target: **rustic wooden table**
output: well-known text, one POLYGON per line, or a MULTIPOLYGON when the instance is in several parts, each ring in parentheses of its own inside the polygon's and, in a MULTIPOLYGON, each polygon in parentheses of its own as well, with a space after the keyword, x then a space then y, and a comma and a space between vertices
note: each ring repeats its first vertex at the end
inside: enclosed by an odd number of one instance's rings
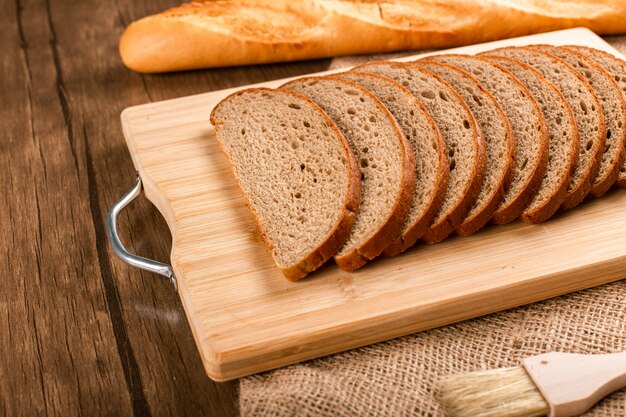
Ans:
MULTIPOLYGON (((134 20, 178 3, 172 0, 118 1, 0 0, 0 52, 0 127, 0 229, 3 235, 0 244, 0 326, 0 415, 207 415, 222 416, 237 415, 237 382, 213 383, 205 374, 178 297, 166 279, 125 265, 113 255, 105 236, 104 217, 109 207, 134 184, 135 172, 120 130, 119 114, 127 106, 327 69, 330 60, 159 75, 140 75, 123 68, 117 53, 117 41, 125 25, 134 20)), ((163 218, 143 199, 124 211, 121 218, 122 239, 133 252, 167 262, 171 239, 163 218)), ((623 37, 611 41, 625 51, 623 37)))
MULTIPOLYGON (((119 113, 128 106, 327 69, 328 61, 144 76, 129 71, 122 65, 116 49, 119 37, 128 22, 177 4, 173 0, 120 1, 0 0, 0 112, 0 232, 0 327, 0 415, 205 415, 224 416, 237 415, 237 382, 215 384, 206 376, 178 297, 167 280, 125 265, 114 256, 105 237, 104 219, 108 208, 134 184, 135 172, 120 129, 119 113)), ((120 225, 123 240, 134 253, 167 262, 171 236, 162 217, 149 203, 141 199, 122 213, 120 225)))

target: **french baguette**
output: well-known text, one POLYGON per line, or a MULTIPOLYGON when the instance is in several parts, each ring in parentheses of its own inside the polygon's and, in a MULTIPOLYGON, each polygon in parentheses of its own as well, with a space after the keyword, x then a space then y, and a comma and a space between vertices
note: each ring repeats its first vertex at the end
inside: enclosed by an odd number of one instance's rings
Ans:
POLYGON ((139 72, 150 73, 300 60, 354 54, 377 53, 404 50, 449 47, 572 27, 585 26, 600 34, 626 33, 626 2, 605 0, 572 0, 565 2, 548 2, 537 0, 452 0, 445 2, 406 0, 373 1, 366 0, 214 0, 187 3, 131 23, 121 37, 119 49, 122 60, 127 67, 139 72))

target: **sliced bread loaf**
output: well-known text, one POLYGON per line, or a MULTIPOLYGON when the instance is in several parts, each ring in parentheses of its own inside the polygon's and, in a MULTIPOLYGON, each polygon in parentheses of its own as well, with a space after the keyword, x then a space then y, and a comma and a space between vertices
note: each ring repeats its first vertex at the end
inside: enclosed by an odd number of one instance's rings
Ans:
MULTIPOLYGON (((612 76, 613 79, 617 84, 622 94, 622 98, 626 101, 626 62, 606 52, 592 48, 581 46, 568 45, 565 48, 581 53, 593 60, 612 76)), ((626 161, 621 166, 617 181, 617 185, 626 189, 626 161)), ((617 119, 614 123, 617 123, 617 127, 623 131, 626 125, 626 121, 617 119)), ((626 132, 623 140, 626 142, 626 132)), ((617 132, 611 132, 617 136, 617 132)))
POLYGON ((554 214, 565 200, 572 173, 578 159, 579 139, 576 123, 572 112, 565 98, 553 84, 549 81, 537 70, 527 64, 504 57, 495 57, 490 58, 508 69, 521 82, 527 87, 542 109, 549 131, 549 147, 547 168, 542 181, 537 192, 521 215, 521 219, 530 223, 538 223, 546 220, 554 214))
POLYGON ((490 220, 503 198, 504 192, 510 181, 514 164, 514 155, 515 147, 511 125, 502 108, 489 92, 483 88, 477 80, 468 73, 458 68, 447 64, 431 61, 420 60, 415 62, 440 76, 455 89, 471 109, 485 138, 486 144, 486 174, 477 198, 470 209, 463 222, 456 230, 457 234, 464 236, 474 233, 482 227, 490 220))
POLYGON ((615 183, 624 162, 624 142, 626 131, 624 124, 626 120, 626 103, 623 98, 619 87, 611 76, 596 63, 584 55, 573 50, 549 45, 534 45, 533 47, 551 53, 567 62, 583 76, 594 90, 601 104, 606 126, 606 135, 605 146, 600 163, 598 173, 591 187, 590 194, 595 197, 600 197, 615 183))
POLYGON ((547 127, 539 106, 526 87, 519 82, 512 74, 503 67, 484 58, 462 55, 435 55, 427 59, 447 63, 460 68, 473 75, 497 100, 505 112, 511 124, 514 133, 515 143, 515 164, 513 177, 502 202, 494 214, 492 221, 497 224, 507 223, 517 218, 535 195, 546 169, 548 150, 548 138, 547 127))
POLYGON ((502 56, 518 60, 526 63, 538 70, 559 89, 568 102, 575 116, 580 139, 579 158, 568 189, 568 194, 562 206, 565 209, 573 208, 587 196, 596 177, 604 148, 606 132, 604 118, 601 105, 592 88, 578 72, 563 60, 549 53, 527 47, 507 47, 486 52, 486 56, 502 56))
POLYGON ((319 267, 341 247, 349 235, 359 206, 360 190, 359 169, 344 137, 333 122, 320 107, 304 96, 288 91, 261 89, 250 89, 235 93, 218 104, 211 113, 211 122, 215 128, 217 140, 231 162, 231 167, 278 266, 289 280, 297 280, 319 267))
POLYGON ((416 180, 412 203, 406 220, 400 233, 384 251, 385 256, 395 256, 413 245, 424 233, 430 225, 441 204, 446 189, 449 172, 446 154, 446 147, 439 130, 425 107, 406 89, 391 79, 375 74, 352 71, 338 75, 352 81, 369 90, 386 106, 402 128, 415 153, 416 167, 416 180))
POLYGON ((309 97, 321 107, 337 125, 346 138, 360 168, 362 189, 361 204, 355 223, 347 240, 334 257, 339 266, 348 271, 357 269, 381 253, 401 231, 412 201, 415 181, 415 158, 410 144, 396 121, 385 106, 371 93, 354 82, 335 76, 307 77, 291 81, 281 88, 298 92, 309 97))
POLYGON ((447 189, 440 209, 428 230, 424 234, 422 239, 429 243, 434 243, 442 240, 461 224, 478 194, 485 172, 485 147, 484 140, 472 112, 456 91, 447 84, 441 77, 418 65, 385 61, 368 63, 354 68, 359 71, 380 74, 396 81, 406 88, 423 103, 430 113, 439 128, 446 143, 450 172, 447 189))

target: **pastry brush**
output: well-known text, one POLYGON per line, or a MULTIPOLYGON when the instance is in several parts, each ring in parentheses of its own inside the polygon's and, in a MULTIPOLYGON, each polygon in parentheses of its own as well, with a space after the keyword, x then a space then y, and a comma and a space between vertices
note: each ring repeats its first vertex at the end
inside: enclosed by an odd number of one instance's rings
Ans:
POLYGON ((588 355, 551 352, 524 359, 522 366, 455 375, 445 378, 440 384, 440 399, 447 415, 451 417, 529 417, 549 415, 551 417, 568 417, 577 416, 587 411, 603 398, 614 391, 626 387, 626 352, 597 355, 588 355))

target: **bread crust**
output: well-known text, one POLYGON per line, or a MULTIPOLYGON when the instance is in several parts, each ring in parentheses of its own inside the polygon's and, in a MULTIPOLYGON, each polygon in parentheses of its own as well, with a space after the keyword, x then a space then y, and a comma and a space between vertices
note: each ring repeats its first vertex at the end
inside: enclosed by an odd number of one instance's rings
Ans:
MULTIPOLYGON (((598 174, 592 182, 588 197, 601 197, 615 182, 620 172, 620 169, 624 161, 624 134, 626 134, 626 130, 623 130, 622 138, 618 139, 618 149, 616 150, 604 146, 603 150, 600 154, 598 174), (611 152, 616 152, 616 157, 613 163, 605 173, 600 172, 601 165, 604 155, 611 152)), ((608 83, 618 98, 623 123, 626 118, 624 113, 626 106, 620 90, 617 84, 611 76, 599 65, 585 55, 570 49, 562 48, 550 45, 531 45, 530 47, 534 49, 538 49, 554 55, 567 62, 567 60, 557 55, 557 51, 562 50, 578 60, 584 62, 595 71, 598 76, 602 78, 602 81, 608 83)), ((605 126, 605 132, 608 132, 610 125, 608 121, 604 104, 600 98, 599 94, 591 83, 585 79, 593 90, 603 110, 605 126)), ((573 68, 584 78, 580 71, 572 65, 573 68)), ((604 136, 606 146, 606 134, 604 136)))
MULTIPOLYGON (((625 156, 624 142, 626 139, 626 128, 623 128, 621 138, 616 138, 619 148, 617 152, 615 160, 608 171, 596 178, 592 184, 589 194, 596 198, 600 197, 609 190, 611 186, 615 183, 619 175, 624 162, 625 156)), ((571 54, 577 59, 581 60, 594 69, 598 75, 602 77, 604 82, 608 83, 619 101, 622 125, 626 125, 626 102, 618 85, 615 81, 602 66, 591 58, 571 48, 560 48, 571 54)), ((607 131, 611 127, 605 113, 605 123, 607 131)), ((595 87, 589 83, 593 89, 595 87)), ((539 46, 545 47, 543 44, 539 46)), ((546 45, 550 48, 552 46, 546 45)), ((603 154, 607 153, 606 150, 603 154)))
MULTIPOLYGON (((505 125, 505 140, 507 152, 504 156, 506 166, 502 175, 499 179, 494 191, 482 209, 471 216, 465 218, 462 224, 457 227, 455 233, 461 236, 467 236, 474 233, 484 226, 492 217, 503 198, 505 190, 512 178, 514 165, 515 149, 515 144, 513 138, 513 132, 508 118, 500 105, 490 92, 484 88, 476 78, 466 71, 460 68, 445 63, 429 60, 427 57, 415 62, 419 63, 423 62, 448 68, 461 74, 473 83, 476 89, 480 90, 491 102, 505 125)), ((480 186, 477 192, 480 193, 480 186)))
POLYGON ((477 196, 483 181, 486 170, 486 146, 485 139, 472 112, 469 107, 457 92, 443 78, 431 71, 419 66, 418 64, 411 63, 422 71, 428 73, 447 86, 452 94, 465 110, 469 116, 469 121, 475 134, 473 145, 476 160, 470 182, 463 191, 463 198, 458 202, 456 207, 452 210, 446 218, 442 219, 439 223, 431 225, 427 230, 422 237, 423 241, 430 244, 437 243, 443 240, 459 226, 463 221, 466 215, 477 196))
POLYGON ((473 148, 476 159, 471 176, 471 180, 462 192, 463 196, 454 209, 443 219, 436 224, 432 224, 426 231, 422 237, 423 242, 431 244, 440 242, 453 232, 463 221, 466 215, 477 196, 483 181, 486 170, 486 146, 485 139, 472 112, 469 107, 457 92, 445 80, 435 73, 424 68, 415 63, 411 63, 414 67, 419 68, 419 70, 432 76, 444 85, 448 87, 454 98, 458 101, 468 114, 471 127, 474 134, 473 148))
MULTIPOLYGON (((341 141, 349 166, 346 195, 344 201, 342 213, 323 241, 303 259, 292 265, 281 265, 276 258, 274 249, 263 228, 260 220, 250 203, 248 193, 240 186, 248 206, 266 243, 270 248, 275 262, 287 279, 291 281, 296 281, 304 277, 322 265, 335 254, 348 237, 355 220, 360 202, 361 186, 360 175, 356 160, 345 138, 330 117, 315 103, 306 96, 284 89, 281 93, 286 93, 307 102, 316 109, 341 141)), ((231 156, 226 150, 219 134, 219 130, 221 123, 216 116, 216 110, 221 104, 234 97, 246 93, 260 91, 276 91, 266 88, 253 88, 236 92, 225 98, 215 106, 211 113, 210 118, 211 123, 214 127, 217 141, 234 168, 234 164, 231 156)), ((239 180, 235 174, 238 184, 239 180)))
POLYGON ((359 90, 370 98, 386 117, 390 121, 396 137, 400 143, 402 163, 402 177, 400 181, 400 191, 387 219, 379 225, 378 229, 371 233, 365 241, 356 245, 347 253, 334 256, 335 262, 343 269, 347 271, 353 271, 363 266, 370 260, 378 256, 390 243, 394 237, 398 235, 408 214, 412 201, 416 178, 415 165, 415 158, 411 146, 397 122, 390 112, 376 96, 356 83, 335 75, 319 77, 305 77, 294 80, 282 85, 280 89, 288 89, 291 84, 299 83, 307 80, 319 78, 324 79, 330 79, 348 84, 353 88, 359 90))
MULTIPOLYGON (((384 251, 384 255, 388 257, 396 256, 413 246, 423 235, 428 229, 440 208, 444 198, 448 183, 449 175, 449 169, 445 152, 446 147, 439 129, 431 118, 433 125, 436 130, 441 149, 439 153, 438 169, 434 183, 435 190, 429 207, 422 217, 401 235, 396 237, 384 251)), ((422 106, 424 104, 418 103, 422 106)))
POLYGON ((444 162, 444 168, 437 173, 437 179, 435 183, 437 184, 435 195, 429 208, 420 221, 414 224, 412 228, 408 230, 404 235, 398 237, 384 252, 385 256, 395 256, 411 248, 424 234, 428 229, 440 208, 443 202, 448 184, 449 174, 449 168, 446 163, 447 159, 445 153, 443 154, 444 162))
POLYGON ((523 62, 504 57, 496 57, 500 61, 507 61, 524 68, 524 69, 533 73, 538 79, 542 81, 543 87, 550 90, 555 95, 559 97, 561 102, 567 113, 567 118, 573 127, 573 136, 570 142, 570 148, 568 152, 569 158, 566 166, 570 168, 560 173, 559 185, 557 189, 550 198, 545 201, 544 204, 532 210, 527 208, 520 214, 520 219, 528 223, 533 224, 543 222, 552 216, 560 207, 567 195, 567 189, 571 180, 571 176, 578 160, 579 136, 576 128, 576 122, 572 111, 567 101, 563 95, 542 73, 531 66, 523 62))
POLYGON ((537 191, 541 183, 547 167, 548 158, 549 140, 548 128, 538 103, 527 88, 509 71, 506 68, 483 57, 477 58, 490 62, 496 67, 510 75, 520 88, 526 93, 535 109, 541 128, 541 135, 539 153, 539 161, 534 170, 530 175, 525 187, 509 205, 496 211, 492 219, 493 224, 505 224, 511 222, 521 214, 537 191))
POLYGON ((501 179, 496 191, 493 195, 490 201, 481 211, 477 213, 471 218, 466 218, 462 224, 456 229, 456 233, 460 236, 467 236, 476 232, 486 225, 493 217, 498 207, 503 200, 505 191, 511 181, 513 172, 515 153, 515 146, 513 142, 513 132, 508 119, 501 108, 498 103, 499 111, 506 121, 507 127, 507 138, 509 152, 505 157, 508 162, 508 166, 506 174, 501 179))
MULTIPOLYGON (((606 130, 603 113, 599 111, 600 122, 598 126, 598 133, 593 143, 591 162, 583 175, 583 180, 581 180, 576 188, 568 192, 566 198, 561 207, 562 209, 567 210, 576 206, 589 194, 592 184, 598 173, 601 157, 604 150, 606 130)), ((520 47, 508 47, 500 48, 484 53, 486 56, 495 55, 500 56, 497 51, 505 51, 508 49, 518 49, 528 51, 532 53, 542 54, 558 61, 560 66, 573 74, 585 87, 591 94, 595 104, 598 109, 602 108, 600 103, 593 89, 579 72, 566 62, 551 53, 525 46, 520 47)))
POLYGON ((446 146, 440 131, 426 108, 411 92, 395 81, 387 77, 377 74, 361 72, 353 69, 350 73, 358 74, 376 78, 392 85, 411 102, 418 107, 424 116, 426 121, 435 135, 434 139, 437 146, 437 153, 438 157, 432 191, 430 194, 430 201, 425 204, 425 209, 420 217, 415 218, 412 224, 408 226, 404 232, 395 237, 383 252, 385 256, 395 256, 412 246, 423 234, 431 223, 439 208, 443 199, 445 189, 449 174, 449 169, 445 152, 446 146))
POLYGON ((600 34, 614 34, 626 32, 626 4, 609 0, 585 1, 575 7, 561 5, 557 2, 522 2, 474 0, 450 0, 443 7, 439 2, 420 2, 405 0, 378 2, 367 1, 359 2, 336 0, 250 0, 214 1, 188 3, 136 21, 127 27, 120 40, 119 49, 122 60, 127 67, 140 72, 159 72, 288 61, 344 55, 451 47, 572 27, 585 26, 600 34), (486 26, 490 30, 475 30, 486 26))
POLYGON ((474 167, 474 173, 473 178, 465 191, 462 199, 451 213, 437 224, 431 226, 423 235, 422 239, 425 243, 432 244, 440 242, 451 234, 463 221, 466 215, 477 196, 483 181, 486 170, 485 140, 483 135, 474 119, 471 123, 476 129, 476 144, 477 162, 474 167))
MULTIPOLYGON (((608 52, 585 46, 571 45, 566 45, 564 47, 577 52, 582 52, 587 57, 597 63, 604 68, 604 65, 597 61, 593 54, 600 55, 621 68, 620 74, 626 74, 626 62, 608 53, 608 52)), ((626 188, 626 167, 622 162, 621 168, 615 183, 619 188, 626 188)), ((626 101, 626 93, 619 89, 622 94, 622 98, 626 101)), ((624 144, 626 147, 626 133, 625 131, 624 144)), ((626 126, 626 121, 624 121, 624 125, 626 126)))
MULTIPOLYGON (((383 64, 392 67, 409 68, 413 71, 419 72, 435 79, 447 88, 450 95, 463 107, 467 114, 475 139, 472 144, 474 153, 477 157, 472 172, 471 181, 466 185, 462 198, 446 217, 442 219, 436 224, 431 224, 422 236, 422 240, 428 243, 435 243, 441 241, 446 237, 461 223, 471 204, 476 197, 478 188, 482 182, 486 168, 486 156, 484 139, 472 113, 467 105, 453 88, 440 77, 436 74, 414 63, 405 63, 389 61, 381 61, 362 64, 352 69, 369 73, 368 67, 383 64)), ((441 201, 445 195, 446 189, 442 189, 441 201)))
MULTIPOLYGON (((601 160, 605 145, 606 131, 606 127, 603 113, 599 112, 601 121, 598 124, 598 133, 593 145, 598 147, 594 152, 593 161, 590 165, 585 179, 578 188, 569 192, 561 208, 565 210, 572 209, 582 202, 592 189, 593 183, 598 174, 601 160)), ((594 90, 584 78, 572 67, 564 61, 552 54, 542 52, 561 61, 570 68, 581 81, 587 86, 593 97, 597 108, 601 108, 601 104, 596 95, 594 90)))
POLYGON ((388 220, 365 242, 361 246, 357 246, 350 252, 341 256, 334 257, 336 263, 343 269, 347 271, 353 271, 363 266, 370 260, 380 255, 384 250, 400 232, 410 209, 416 180, 415 157, 410 144, 394 117, 389 111, 372 93, 355 83, 350 83, 366 91, 377 101, 377 105, 385 112, 392 123, 395 134, 401 138, 402 160, 401 192, 395 203, 388 220))
MULTIPOLYGON (((548 136, 546 124, 538 104, 526 87, 517 80, 507 69, 483 56, 472 56, 460 54, 446 54, 445 57, 452 57, 458 59, 467 59, 478 60, 488 64, 504 73, 529 99, 531 104, 535 110, 535 114, 541 128, 541 133, 538 154, 538 162, 528 177, 526 182, 519 193, 509 201, 505 207, 501 205, 496 209, 490 221, 495 224, 505 224, 510 222, 517 218, 522 212, 536 191, 543 177, 547 166, 548 148, 548 136)), ((513 132, 513 141, 515 136, 515 132, 513 132)), ((516 153, 520 150, 516 148, 516 153)))

